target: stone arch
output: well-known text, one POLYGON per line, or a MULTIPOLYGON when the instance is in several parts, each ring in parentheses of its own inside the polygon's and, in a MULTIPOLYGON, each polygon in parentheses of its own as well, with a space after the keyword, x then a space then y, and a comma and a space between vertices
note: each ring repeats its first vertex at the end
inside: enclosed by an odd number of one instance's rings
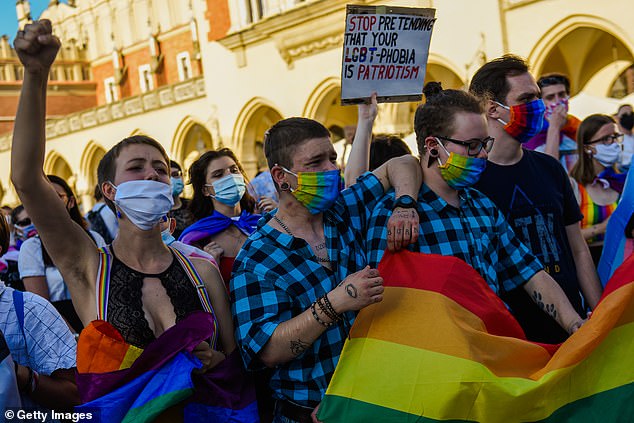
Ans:
POLYGON ((262 148, 264 139, 264 133, 274 124, 283 118, 282 114, 277 110, 273 104, 264 98, 256 97, 247 102, 238 115, 232 136, 234 150, 246 172, 249 177, 255 176, 259 167, 265 166, 266 162, 264 157, 262 148))
POLYGON ((589 82, 594 79, 593 83, 595 90, 602 91, 601 95, 608 95, 611 87, 623 69, 617 70, 611 75, 606 74, 601 81, 596 81, 595 76, 617 61, 632 62, 634 58, 633 50, 626 32, 612 22, 598 16, 584 15, 579 14, 567 17, 552 27, 535 45, 528 58, 536 77, 543 74, 553 72, 560 72, 568 75, 571 83, 571 95, 575 95, 586 87, 589 82))
MULTIPOLYGON (((186 116, 177 127, 174 135, 169 155, 174 160, 182 166, 185 182, 188 178, 188 170, 192 163, 198 159, 202 153, 214 148, 212 137, 205 125, 190 116, 186 116)), ((186 185, 184 194, 187 198, 192 194, 190 185, 186 185)))
POLYGON ((50 174, 58 176, 66 181, 73 191, 73 192, 77 193, 76 185, 77 183, 77 175, 72 170, 72 169, 66 160, 56 151, 51 151, 45 159, 43 167, 45 174, 50 174))
POLYGON ((442 82, 443 89, 464 89, 466 84, 466 79, 464 75, 464 71, 459 70, 457 66, 447 58, 436 53, 430 52, 429 55, 425 78, 425 83, 432 81, 442 82))
POLYGON ((94 204, 94 188, 98 182, 97 173, 98 164, 106 153, 106 150, 100 145, 93 141, 90 141, 84 151, 80 160, 80 167, 81 177, 79 181, 77 181, 77 195, 82 197, 82 202, 88 207, 92 207, 94 204))

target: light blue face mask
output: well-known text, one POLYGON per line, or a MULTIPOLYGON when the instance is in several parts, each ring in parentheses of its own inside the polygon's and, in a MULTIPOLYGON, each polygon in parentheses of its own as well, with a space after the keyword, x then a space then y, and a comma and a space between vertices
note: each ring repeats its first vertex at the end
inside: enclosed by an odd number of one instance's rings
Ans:
POLYGON ((164 243, 169 246, 174 242, 176 241, 176 240, 171 233, 169 229, 170 228, 167 228, 161 232, 161 236, 164 243))
POLYGON ((178 196, 183 192, 184 188, 184 183, 181 177, 172 177, 171 180, 172 195, 176 197, 177 196, 178 196))
POLYGON ((232 207, 236 205, 242 198, 246 190, 246 185, 243 176, 240 174, 230 174, 210 184, 205 184, 205 186, 211 186, 214 188, 215 194, 210 196, 220 202, 232 207))

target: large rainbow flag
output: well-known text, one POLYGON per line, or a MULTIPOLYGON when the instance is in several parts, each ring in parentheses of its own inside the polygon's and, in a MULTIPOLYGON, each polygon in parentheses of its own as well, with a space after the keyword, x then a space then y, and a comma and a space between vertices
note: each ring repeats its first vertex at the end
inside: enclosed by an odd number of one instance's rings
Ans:
POLYGON ((213 335, 213 315, 203 312, 194 312, 182 319, 142 350, 126 343, 118 331, 107 322, 100 320, 92 321, 82 332, 78 343, 77 382, 82 402, 81 406, 76 407, 76 412, 90 412, 94 416, 93 421, 101 423, 164 421, 252 423, 258 420, 254 386, 243 370, 239 353, 237 349, 222 362, 204 374, 195 373, 202 363, 190 353, 196 346, 213 335))
POLYGON ((386 286, 384 301, 360 311, 317 416, 322 422, 422 422, 445 421, 512 422, 545 421, 604 422, 631 421, 634 417, 634 258, 628 259, 614 275, 593 315, 584 326, 561 345, 546 345, 527 341, 519 325, 477 272, 458 258, 404 252, 394 255, 387 254, 378 266, 386 286))

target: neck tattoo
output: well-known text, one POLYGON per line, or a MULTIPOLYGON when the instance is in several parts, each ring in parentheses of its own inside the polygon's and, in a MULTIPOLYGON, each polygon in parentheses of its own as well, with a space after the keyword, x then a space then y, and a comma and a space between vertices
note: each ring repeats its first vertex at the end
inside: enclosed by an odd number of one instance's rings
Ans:
MULTIPOLYGON (((328 257, 324 258, 317 255, 315 251, 320 251, 326 248, 325 242, 319 244, 315 246, 315 250, 314 254, 318 262, 323 263, 331 263, 332 261, 328 257)), ((288 227, 277 215, 273 215, 273 218, 288 235, 295 237, 288 227)))

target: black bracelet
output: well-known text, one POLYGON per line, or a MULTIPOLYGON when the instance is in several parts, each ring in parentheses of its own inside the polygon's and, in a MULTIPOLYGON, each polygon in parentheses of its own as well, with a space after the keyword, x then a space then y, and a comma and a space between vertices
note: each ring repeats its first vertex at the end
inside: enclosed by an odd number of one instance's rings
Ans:
POLYGON ((335 316, 331 315, 329 311, 326 307, 321 301, 323 297, 321 297, 316 300, 316 303, 319 307, 322 313, 328 317, 331 321, 331 323, 333 323, 337 320, 335 316))
POLYGON ((326 294, 321 298, 325 301, 324 302, 326 308, 326 312, 327 316, 333 320, 337 321, 342 320, 342 318, 339 313, 336 312, 333 307, 327 296, 327 294, 326 294))
MULTIPOLYGON (((33 380, 34 374, 33 376, 33 371, 30 367, 26 366, 25 366, 29 373, 28 374, 27 382, 24 386, 19 388, 19 391, 24 394, 30 393, 31 392, 31 388, 33 384, 33 380)), ((17 372, 16 374, 16 379, 17 377, 17 372)))
POLYGON ((331 322, 329 323, 324 321, 320 319, 316 311, 315 306, 317 302, 313 302, 315 303, 312 303, 310 308, 313 316, 318 323, 327 328, 331 327, 334 323, 335 322, 331 322))

